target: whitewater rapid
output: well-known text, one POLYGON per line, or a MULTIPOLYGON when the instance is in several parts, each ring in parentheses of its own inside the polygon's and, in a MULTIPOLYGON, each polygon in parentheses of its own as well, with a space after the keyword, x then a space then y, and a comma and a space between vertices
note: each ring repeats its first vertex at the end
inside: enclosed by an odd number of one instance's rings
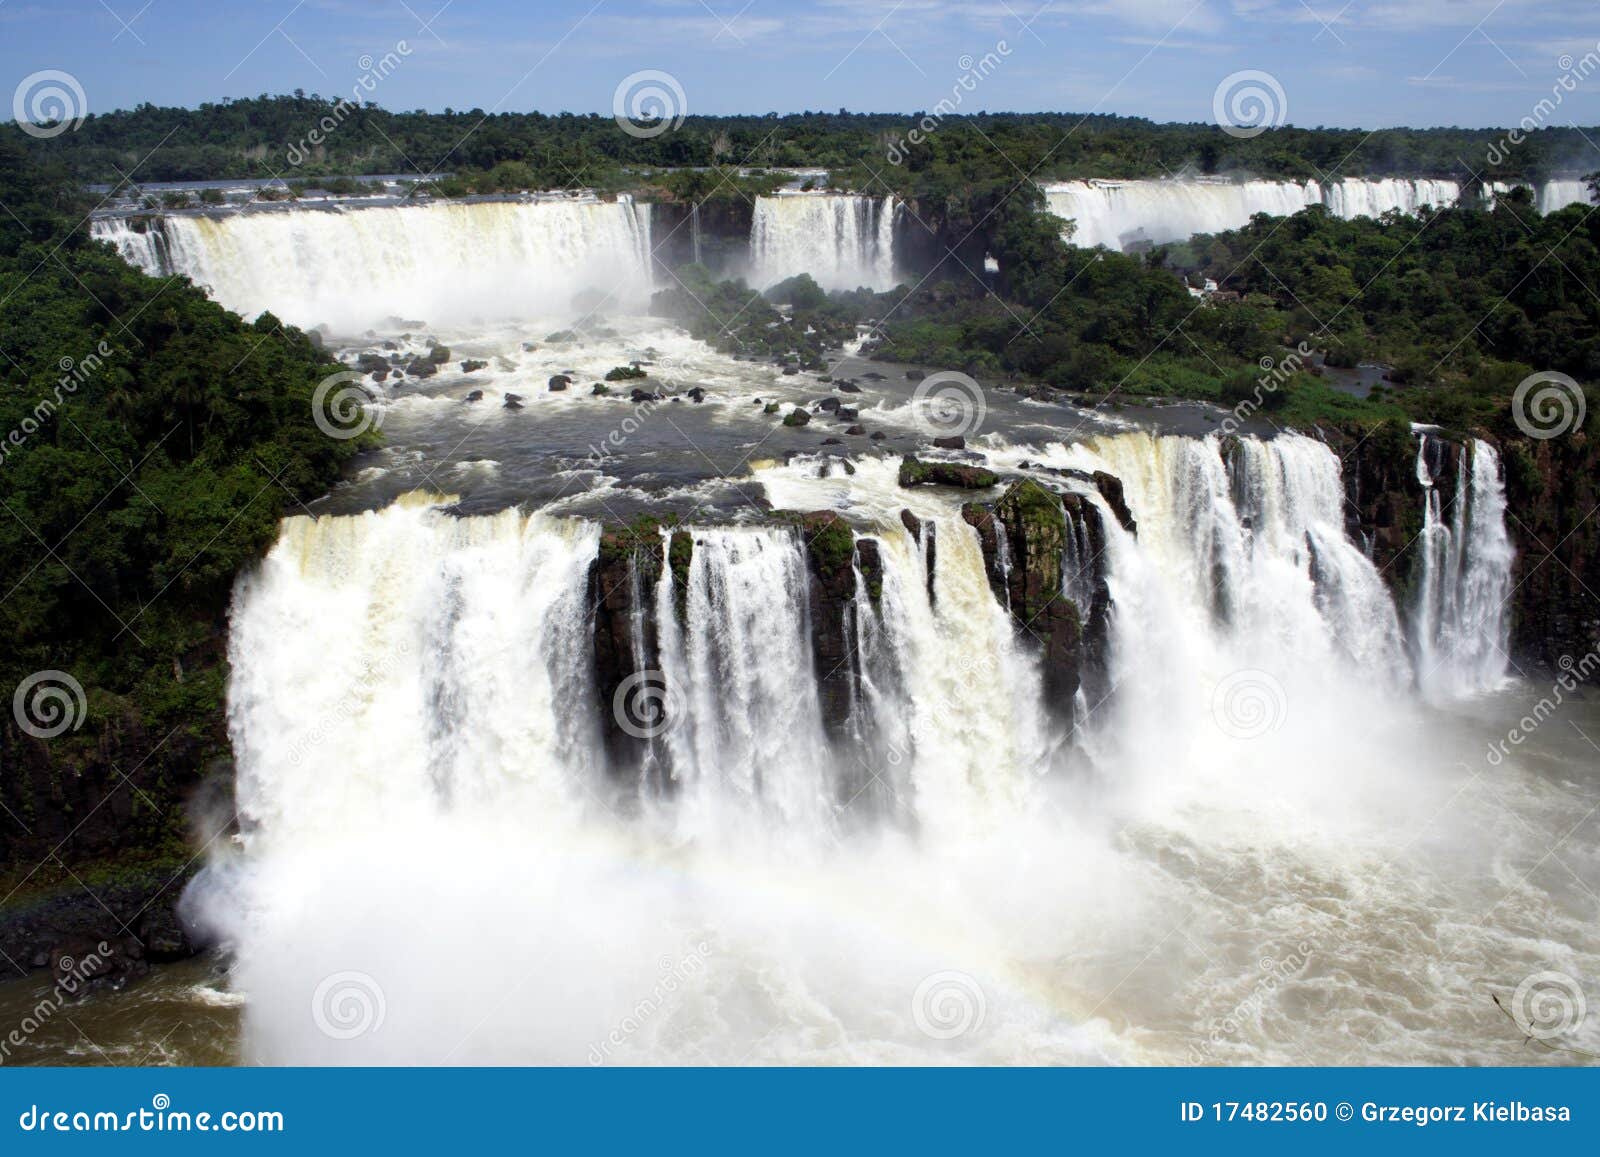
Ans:
MULTIPOLYGON (((274 1062, 639 1063, 1339 1061, 1359 1030, 1369 1059, 1483 1056, 1460 1004, 1488 959, 1526 954, 1499 922, 1448 945, 1428 912, 1468 911, 1481 897, 1435 874, 1506 829, 1446 814, 1458 744, 1410 694, 1414 670, 1400 615, 1373 564, 1344 534, 1338 458, 1316 440, 1158 437, 1140 433, 991 451, 992 464, 1075 496, 1098 513, 1105 540, 1094 565, 1111 595, 1105 677, 1081 703, 1050 703, 1038 663, 990 584, 976 531, 951 493, 899 488, 896 459, 861 457, 850 474, 815 458, 760 465, 755 474, 778 509, 832 509, 855 525, 853 645, 862 670, 845 729, 827 728, 810 643, 816 612, 803 532, 791 525, 692 525, 688 567, 671 565, 671 535, 639 544, 658 579, 635 569, 664 722, 635 762, 608 756, 598 734, 610 710, 595 688, 591 574, 602 550, 598 524, 515 511, 461 518, 425 495, 356 516, 286 519, 277 545, 234 597, 229 718, 238 760, 243 842, 197 885, 198 902, 238 951, 237 985, 248 994, 245 1059, 274 1062), (1370 1001, 1426 956, 1438 968, 1427 1029, 1370 1001), (330 976, 384 1013, 381 1032, 320 1032, 330 976), (1087 471, 1120 476, 1137 530, 1124 530, 1087 471), (1220 1036, 1211 1025, 1248 996, 1253 1017, 1220 1036), (1398 953, 1372 932, 1405 928, 1398 953), (882 561, 878 578, 860 562, 867 543, 882 561), (1416 816, 1436 817, 1417 847, 1416 816)), ((1496 589, 1509 558, 1472 547, 1453 572, 1469 603, 1496 589)), ((1442 627, 1434 655, 1461 689, 1495 676, 1478 649, 1455 654, 1442 627)), ((1493 459, 1479 448, 1463 469, 1489 494, 1493 459)), ((1476 498, 1462 527, 1492 516, 1490 498, 1476 498)), ((1559 917, 1550 935, 1585 941, 1559 917)))

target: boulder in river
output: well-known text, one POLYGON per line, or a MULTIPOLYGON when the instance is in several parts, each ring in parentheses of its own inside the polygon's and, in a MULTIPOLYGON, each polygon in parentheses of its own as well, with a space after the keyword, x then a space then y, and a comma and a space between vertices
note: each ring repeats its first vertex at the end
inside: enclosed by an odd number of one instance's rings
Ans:
POLYGON ((907 456, 902 461, 898 476, 898 485, 907 488, 923 485, 942 485, 974 490, 991 488, 1000 482, 996 473, 984 467, 958 463, 920 460, 914 456, 907 456))

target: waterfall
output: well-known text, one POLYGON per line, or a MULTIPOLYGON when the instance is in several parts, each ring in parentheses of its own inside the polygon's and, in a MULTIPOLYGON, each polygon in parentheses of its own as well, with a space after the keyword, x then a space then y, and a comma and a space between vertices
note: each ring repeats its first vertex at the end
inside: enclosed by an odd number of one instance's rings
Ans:
POLYGON ((1448 698, 1496 688, 1504 682, 1508 665, 1510 569, 1514 554, 1505 526, 1506 500, 1497 451, 1481 439, 1456 447, 1423 430, 1418 435, 1417 477, 1424 490, 1424 523, 1418 544, 1420 563, 1410 629, 1419 685, 1430 698, 1448 698), (1446 469, 1453 474, 1451 494, 1447 499, 1441 489, 1446 469))
POLYGON ((604 310, 642 306, 651 290, 649 209, 621 196, 613 202, 586 199, 458 202, 382 207, 251 210, 227 215, 185 214, 160 218, 158 233, 137 233, 122 219, 96 221, 93 234, 115 244, 124 258, 150 274, 185 274, 222 304, 247 316, 266 310, 303 327, 325 323, 342 332, 357 332, 395 317, 436 324, 499 317, 525 318, 569 310, 581 294, 598 297, 604 310))
POLYGON ((109 242, 128 263, 153 277, 171 276, 172 270, 166 247, 166 239, 160 218, 96 218, 91 221, 91 236, 96 240, 109 242))
POLYGON ((590 701, 585 582, 599 540, 596 526, 509 513, 458 520, 416 501, 360 516, 314 520, 303 515, 284 520, 278 542, 258 571, 240 579, 230 645, 229 726, 238 765, 239 809, 245 825, 267 839, 303 839, 340 831, 354 814, 375 817, 429 816, 469 803, 535 796, 545 813, 577 809, 597 772, 597 737, 588 712, 574 712, 573 703, 590 701))
MULTIPOLYGON (((590 521, 514 511, 460 518, 423 495, 363 515, 284 519, 276 546, 237 584, 231 618, 228 717, 237 760, 241 839, 217 858, 196 889, 236 950, 252 1060, 347 1063, 419 1058, 442 1063, 806 1060, 842 1046, 907 1060, 936 1057, 906 998, 927 975, 954 968, 980 979, 996 1030, 958 1043, 969 1057, 1103 1058, 1053 996, 1038 1010, 1038 975, 1079 956, 1109 963, 1086 1008, 1149 950, 1150 879, 1178 888, 1185 863, 1249 887, 1306 873, 1325 896, 1351 799, 1373 792, 1390 814, 1414 803, 1395 767, 1423 774, 1399 617, 1374 564, 1345 536, 1339 459, 1312 438, 1196 438, 1130 433, 1015 451, 1015 469, 1064 495, 1063 589, 1082 609, 1103 595, 1104 671, 1070 703, 1047 703, 1041 654, 991 587, 982 533, 962 512, 969 494, 898 488, 894 458, 862 459, 852 476, 796 460, 757 470, 777 509, 842 511, 856 529, 844 571, 823 569, 797 524, 678 526, 627 548, 590 521), (635 749, 607 743, 618 705, 601 687, 600 615, 631 638, 604 653, 655 680, 658 723, 635 749), (354 976, 387 999, 384 1029, 348 1041, 317 1029, 306 1005, 331 979, 354 976), (847 600, 848 726, 830 720, 816 640, 833 611, 824 591, 847 600), (1137 531, 1119 522, 1093 470, 1118 476, 1137 531), (627 598, 595 599, 603 567, 627 598), (673 989, 660 989, 661 960, 673 961, 673 989)), ((1480 442, 1459 475, 1470 504, 1429 515, 1466 545, 1429 588, 1454 587, 1458 621, 1502 599, 1510 574, 1497 460, 1480 442)), ((1193 909, 1211 890, 1180 893, 1162 928, 1191 915, 1228 924, 1240 909, 1193 909)), ((1009 542, 1008 566, 1027 566, 1026 543, 1009 542)))
POLYGON ((760 289, 801 273, 810 273, 824 289, 854 289, 864 286, 882 291, 895 286, 894 225, 900 208, 894 199, 824 193, 782 193, 757 198, 751 229, 751 281, 760 289))
POLYGON ((1072 243, 1082 247, 1105 246, 1116 250, 1137 242, 1163 243, 1179 241, 1198 233, 1213 233, 1243 227, 1256 213, 1289 216, 1313 204, 1324 204, 1338 217, 1377 216, 1394 209, 1409 213, 1426 204, 1438 206, 1453 204, 1460 196, 1460 186, 1454 181, 1422 179, 1348 179, 1322 186, 1318 182, 1191 180, 1078 181, 1044 185, 1050 213, 1077 222, 1072 243))
POLYGON ((1591 204, 1591 197, 1587 182, 1582 179, 1549 179, 1538 185, 1536 201, 1541 215, 1556 212, 1573 204, 1591 204))

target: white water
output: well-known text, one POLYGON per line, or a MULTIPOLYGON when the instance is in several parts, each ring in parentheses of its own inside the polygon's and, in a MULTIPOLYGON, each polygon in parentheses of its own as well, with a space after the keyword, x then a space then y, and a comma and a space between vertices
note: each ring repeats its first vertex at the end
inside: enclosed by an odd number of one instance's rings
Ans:
POLYGON ((1591 204, 1591 198, 1586 180, 1578 179, 1552 179, 1544 182, 1538 187, 1537 202, 1540 213, 1546 214, 1558 211, 1572 204, 1591 204))
POLYGON ((1417 545, 1421 552, 1416 605, 1413 612, 1413 639, 1419 684, 1431 698, 1444 699, 1498 688, 1505 682, 1508 665, 1510 570, 1513 552, 1505 526, 1506 502, 1498 455, 1489 444, 1476 439, 1460 452, 1452 501, 1444 497, 1426 459, 1434 437, 1424 430, 1420 432, 1416 475, 1425 489, 1424 527, 1417 545))
POLYGON ((1378 216, 1393 209, 1411 213, 1422 205, 1446 206, 1457 202, 1461 189, 1455 181, 1422 179, 1349 179, 1331 183, 1254 180, 1241 182, 1193 180, 1075 181, 1044 186, 1050 213, 1077 222, 1073 243, 1083 247, 1106 246, 1117 250, 1137 241, 1161 243, 1183 240, 1197 233, 1213 233, 1245 226, 1254 214, 1291 215, 1313 204, 1324 204, 1339 217, 1378 216))
POLYGON ((556 313, 588 302, 612 312, 644 304, 651 288, 649 209, 621 196, 616 201, 580 200, 495 201, 346 209, 255 211, 226 215, 176 215, 163 218, 164 256, 150 240, 116 219, 95 222, 93 235, 114 242, 125 259, 154 275, 181 273, 208 289, 218 302, 249 317, 265 309, 304 328, 325 323, 341 333, 360 332, 393 317, 443 324, 556 313))
MULTIPOLYGON (((1482 892, 1454 890, 1450 856, 1477 863, 1519 832, 1439 813, 1454 755, 1403 689, 1411 680, 1395 610, 1373 566, 1344 535, 1338 459, 1322 444, 1294 436, 1236 443, 1132 434, 992 455, 1080 492, 1101 512, 1112 610, 1108 695, 1084 705, 1071 743, 985 574, 976 533, 960 516, 961 495, 897 487, 895 459, 861 458, 852 477, 805 459, 757 471, 778 508, 840 510, 880 545, 884 580, 855 617, 863 680, 849 737, 835 747, 824 738, 808 636, 807 567, 798 532, 778 527, 698 527, 685 592, 667 569, 655 593, 676 793, 639 797, 636 777, 607 774, 596 737, 586 574, 599 544, 592 524, 513 513, 459 520, 416 499, 356 518, 289 519, 266 564, 239 584, 232 621, 230 710, 246 835, 241 855, 217 862, 200 892, 239 950, 238 986, 248 993, 247 1061, 660 1063, 1250 1061, 1482 1059, 1473 978, 1527 956, 1520 930, 1482 921, 1482 892), (332 977, 382 997, 384 1024, 348 1039, 316 1028, 317 995, 332 977), (1122 476, 1139 534, 1124 532, 1094 490, 1038 467, 1103 468, 1122 476), (930 982, 984 1015, 949 1039, 928 1031, 930 982), (927 554, 899 520, 901 508, 936 526, 931 594, 927 554)), ((1582 925, 1553 914, 1544 935, 1572 944, 1582 925)), ((1504 579, 1492 553, 1470 550, 1487 585, 1504 579)), ((1478 451, 1473 484, 1492 491, 1488 457, 1478 451)))
POLYGON ((894 199, 821 193, 782 193, 756 199, 751 235, 751 282, 760 289, 801 273, 810 273, 824 289, 854 289, 865 286, 882 291, 896 285, 893 244, 895 219, 900 209, 894 199))

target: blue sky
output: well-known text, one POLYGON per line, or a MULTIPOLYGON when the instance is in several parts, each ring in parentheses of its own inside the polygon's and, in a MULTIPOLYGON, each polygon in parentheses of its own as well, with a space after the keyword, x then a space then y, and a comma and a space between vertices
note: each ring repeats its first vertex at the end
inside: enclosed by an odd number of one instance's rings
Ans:
MULTIPOLYGON (((174 105, 296 89, 346 95, 362 72, 363 57, 380 58, 404 41, 409 52, 370 97, 385 107, 610 112, 621 79, 645 68, 667 72, 681 85, 688 112, 907 111, 931 107, 952 91, 965 63, 1006 44, 1008 54, 962 105, 969 109, 1100 111, 1188 121, 1212 120, 1213 94, 1224 77, 1245 69, 1266 71, 1281 85, 1288 122, 1305 126, 1488 125, 1516 123, 1550 92, 1569 62, 1600 51, 1600 5, 1591 0, 899 0, 348 0, 0 0, 0 79, 9 90, 40 69, 66 70, 82 84, 90 112, 147 102, 174 105)), ((1578 83, 1548 124, 1600 123, 1600 71, 1578 83)))

